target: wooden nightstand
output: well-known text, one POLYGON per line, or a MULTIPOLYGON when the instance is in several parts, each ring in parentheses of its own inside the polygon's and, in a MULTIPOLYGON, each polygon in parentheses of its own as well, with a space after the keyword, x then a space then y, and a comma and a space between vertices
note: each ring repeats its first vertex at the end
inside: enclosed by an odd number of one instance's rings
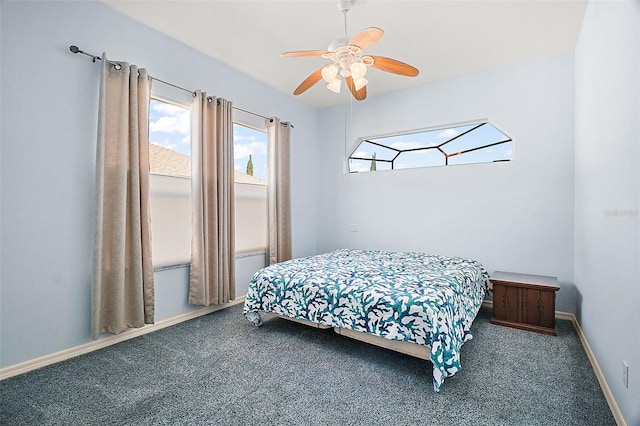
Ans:
POLYGON ((555 324, 555 292, 559 290, 558 281, 556 277, 532 275, 497 271, 489 277, 493 285, 493 310, 491 323, 532 331, 553 335, 557 335, 555 324))

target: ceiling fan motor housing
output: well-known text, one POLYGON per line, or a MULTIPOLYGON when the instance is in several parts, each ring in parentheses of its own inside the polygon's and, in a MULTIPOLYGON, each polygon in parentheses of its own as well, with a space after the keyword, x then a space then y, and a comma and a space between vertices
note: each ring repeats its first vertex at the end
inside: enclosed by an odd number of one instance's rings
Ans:
POLYGON ((331 42, 328 47, 326 51, 333 52, 337 52, 342 49, 348 48, 349 40, 348 38, 344 37, 339 37, 331 42))
MULTIPOLYGON (((349 38, 341 37, 336 39, 328 46, 327 51, 323 56, 333 61, 340 69, 340 75, 343 77, 348 77, 351 73, 351 65, 364 59, 361 54, 362 50, 357 46, 349 44, 349 38)), ((371 64, 364 61, 361 61, 367 65, 371 64)))

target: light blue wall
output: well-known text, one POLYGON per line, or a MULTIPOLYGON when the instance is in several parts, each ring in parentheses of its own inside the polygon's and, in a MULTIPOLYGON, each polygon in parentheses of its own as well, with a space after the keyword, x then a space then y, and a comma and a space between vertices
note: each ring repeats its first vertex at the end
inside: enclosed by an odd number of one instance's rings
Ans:
MULTIPOLYGON (((173 268, 154 272, 154 287, 156 302, 155 316, 157 320, 173 317, 188 311, 199 308, 188 304, 189 280, 189 266, 173 268)), ((265 253, 252 255, 244 255, 236 258, 236 296, 242 296, 246 295, 249 283, 254 273, 266 265, 265 253)))
POLYGON ((576 183, 575 206, 575 282, 579 292, 577 311, 582 327, 611 389, 629 425, 640 425, 640 146, 640 1, 591 2, 587 9, 576 51, 576 183), (629 389, 622 385, 622 360, 630 364, 629 389))
POLYGON ((350 129, 346 144, 349 151, 357 136, 371 136, 485 118, 512 137, 514 146, 513 161, 505 163, 491 163, 354 174, 343 174, 345 145, 343 126, 345 111, 342 106, 321 110, 318 117, 318 139, 325 147, 321 152, 321 199, 318 203, 318 247, 320 251, 343 247, 422 251, 479 259, 490 271, 499 270, 557 276, 562 287, 557 296, 559 310, 573 312, 575 304, 575 289, 573 285, 573 248, 574 116, 573 53, 568 53, 535 61, 508 66, 439 81, 408 90, 368 99, 362 103, 355 103, 346 110, 350 129), (357 225, 358 232, 351 232, 351 225, 357 225))
MULTIPOLYGON (((75 44, 86 51, 100 55, 105 50, 111 59, 128 61, 147 68, 153 76, 193 89, 200 88, 211 94, 232 100, 236 106, 268 116, 275 115, 296 125, 292 132, 292 200, 294 256, 315 254, 315 176, 316 114, 314 110, 118 13, 98 2, 39 2, 1 2, 1 43, 2 61, 0 90, 2 94, 1 153, 1 192, 2 196, 0 302, 1 309, 0 366, 4 367, 75 346, 90 341, 90 282, 92 255, 97 99, 100 67, 84 56, 70 54, 69 46, 75 44)), ((157 273, 157 320, 191 309, 186 303, 186 269, 157 273)), ((239 277, 251 276, 256 266, 247 258, 239 261, 239 277)))

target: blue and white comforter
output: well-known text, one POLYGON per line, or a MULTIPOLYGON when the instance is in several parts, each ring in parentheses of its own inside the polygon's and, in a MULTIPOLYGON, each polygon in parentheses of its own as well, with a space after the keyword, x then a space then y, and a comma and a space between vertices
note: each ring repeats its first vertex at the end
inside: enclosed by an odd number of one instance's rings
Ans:
POLYGON ((446 376, 450 377, 460 370, 460 350, 463 343, 472 337, 469 330, 483 300, 489 276, 485 268, 475 260, 411 252, 395 252, 342 249, 320 255, 291 260, 270 266, 259 271, 252 278, 246 298, 243 312, 248 319, 261 311, 274 313, 330 326, 360 331, 394 340, 412 342, 430 347, 430 357, 433 364, 433 387, 438 392, 446 376))

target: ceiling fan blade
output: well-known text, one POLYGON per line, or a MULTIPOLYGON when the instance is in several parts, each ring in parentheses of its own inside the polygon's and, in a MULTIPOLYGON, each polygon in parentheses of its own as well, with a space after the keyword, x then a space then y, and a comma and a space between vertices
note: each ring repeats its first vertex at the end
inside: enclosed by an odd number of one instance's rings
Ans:
POLYGON ((397 60, 380 56, 368 55, 375 61, 370 66, 384 71, 400 75, 414 77, 419 74, 419 70, 412 66, 397 60))
POLYGON ((366 86, 364 86, 358 91, 356 91, 356 97, 355 95, 356 100, 361 101, 367 98, 367 91, 366 86))
POLYGON ((366 86, 366 85, 361 88, 360 90, 356 90, 355 88, 355 84, 352 77, 350 76, 349 76, 345 78, 348 87, 353 96, 356 100, 361 101, 365 99, 367 95, 366 86))
POLYGON ((305 50, 303 51, 297 51, 285 52, 280 55, 283 57, 314 57, 321 56, 326 53, 331 53, 323 50, 305 50))
POLYGON ((384 33, 384 31, 379 28, 375 27, 370 27, 363 30, 357 34, 349 40, 349 45, 354 45, 359 47, 363 50, 372 45, 381 39, 384 33))
POLYGON ((324 66, 314 72, 310 75, 294 90, 293 95, 300 95, 318 82, 322 79, 321 72, 324 66))

